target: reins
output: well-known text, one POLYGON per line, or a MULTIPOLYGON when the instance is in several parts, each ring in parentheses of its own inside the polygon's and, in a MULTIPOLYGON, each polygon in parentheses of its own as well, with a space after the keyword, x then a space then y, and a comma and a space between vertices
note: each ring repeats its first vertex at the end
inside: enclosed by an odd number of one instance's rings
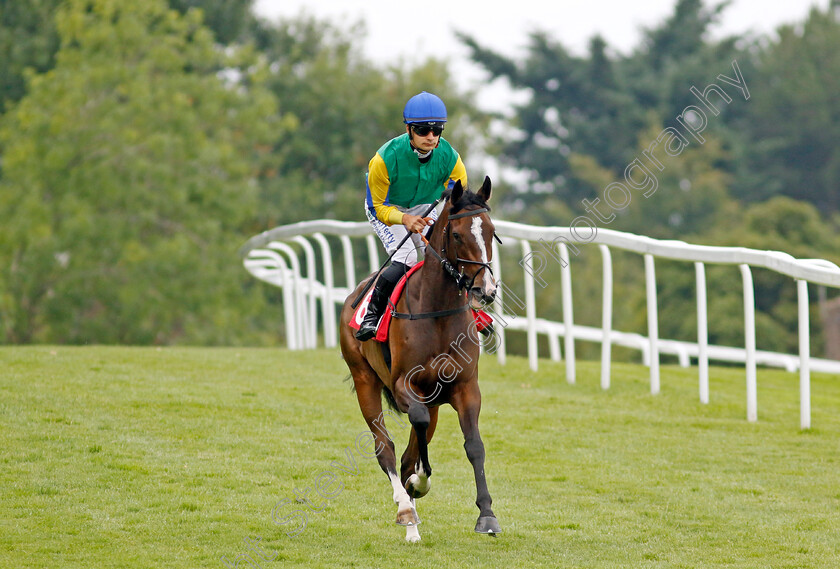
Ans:
MULTIPOLYGON (((376 280, 379 275, 390 262, 394 255, 410 237, 411 233, 407 233, 394 250, 388 257, 375 274, 370 278, 365 286, 353 302, 352 302, 351 307, 355 309, 361 300, 376 280)), ((436 199, 427 209, 420 217, 425 217, 433 211, 443 197, 436 199)))
MULTIPOLYGON (((435 250, 424 236, 421 237, 426 246, 426 251, 431 253, 440 263, 445 273, 454 279, 458 287, 458 295, 460 296, 462 291, 471 289, 477 276, 481 273, 481 269, 470 279, 460 271, 445 257, 449 231, 449 224, 451 220, 487 213, 490 209, 485 207, 466 211, 449 216, 444 232, 444 244, 441 250, 443 256, 435 250)), ((469 300, 462 306, 452 309, 421 313, 412 313, 409 305, 409 296, 405 294, 408 312, 402 313, 396 311, 396 307, 389 302, 391 306, 393 318, 413 320, 433 318, 439 318, 456 314, 470 310, 469 300)), ((456 255, 456 262, 463 264, 476 264, 487 270, 492 274, 492 269, 488 263, 460 258, 456 255)), ((500 241, 498 237, 494 231, 494 238, 500 241)))

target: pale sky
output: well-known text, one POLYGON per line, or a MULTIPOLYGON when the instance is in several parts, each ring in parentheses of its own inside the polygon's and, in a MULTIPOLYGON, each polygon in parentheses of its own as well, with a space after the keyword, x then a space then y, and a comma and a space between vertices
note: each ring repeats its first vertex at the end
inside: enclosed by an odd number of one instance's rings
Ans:
MULTIPOLYGON (((640 43, 640 29, 654 27, 671 15, 677 0, 563 0, 553 2, 542 0, 517 0, 501 3, 472 0, 426 0, 410 3, 387 0, 254 0, 257 13, 269 19, 298 16, 302 11, 337 24, 364 22, 367 34, 362 44, 366 55, 375 63, 396 63, 401 58, 408 63, 418 63, 430 56, 447 59, 460 88, 477 88, 487 76, 482 69, 471 62, 468 51, 454 36, 455 29, 471 35, 482 45, 510 57, 527 57, 527 34, 536 29, 541 30, 576 54, 583 55, 592 36, 600 32, 611 49, 626 54, 640 43)), ((772 34, 779 25, 804 21, 812 7, 827 8, 831 0, 732 0, 720 21, 711 31, 713 37, 747 33, 758 35, 772 34)), ((513 102, 524 102, 526 95, 513 93, 505 82, 497 81, 478 91, 477 102, 479 108, 511 115, 513 102)), ((720 0, 705 0, 706 6, 719 4, 720 0)))
MULTIPOLYGON (((297 16, 301 10, 337 23, 365 21, 368 35, 364 43, 366 54, 375 62, 395 62, 400 55, 410 62, 423 60, 428 55, 452 58, 453 68, 469 73, 468 52, 453 36, 453 30, 465 31, 481 43, 509 56, 525 55, 528 31, 542 29, 575 53, 584 54, 590 38, 599 32, 613 49, 625 53, 638 44, 640 28, 658 25, 673 11, 676 0, 565 0, 550 2, 543 0, 518 0, 502 3, 471 0, 426 0, 410 3, 387 0, 255 0, 257 13, 271 19, 297 16)), ((762 34, 772 32, 779 24, 804 21, 811 7, 827 8, 830 0, 732 0, 714 34, 718 36, 747 32, 762 34)), ((707 5, 720 3, 706 0, 707 5)))
MULTIPOLYGON (((410 3, 387 0, 254 0, 257 13, 269 19, 298 16, 302 11, 337 24, 364 22, 367 34, 361 44, 371 61, 382 64, 399 62, 418 63, 431 56, 447 59, 459 88, 478 88, 487 77, 486 73, 469 59, 468 50, 453 36, 455 30, 467 33, 483 45, 507 56, 526 58, 528 33, 538 28, 576 54, 585 55, 590 38, 599 32, 612 50, 625 54, 638 45, 642 29, 657 26, 672 13, 677 0, 561 0, 553 2, 542 0, 516 0, 500 3, 472 0, 426 0, 410 3)), ((760 35, 772 34, 779 24, 803 22, 812 7, 827 8, 831 0, 732 0, 718 25, 712 29, 712 37, 749 33, 760 35)), ((511 114, 511 102, 524 102, 525 96, 511 92, 505 81, 497 81, 478 89, 477 103, 479 108, 511 114)), ((719 4, 722 0, 705 0, 706 6, 719 4)))

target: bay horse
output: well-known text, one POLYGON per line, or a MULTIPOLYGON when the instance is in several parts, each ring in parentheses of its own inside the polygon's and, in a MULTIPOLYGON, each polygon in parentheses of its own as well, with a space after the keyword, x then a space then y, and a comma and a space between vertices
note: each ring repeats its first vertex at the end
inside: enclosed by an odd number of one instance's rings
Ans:
POLYGON ((481 401, 478 379, 479 338, 470 307, 481 307, 493 301, 497 289, 490 265, 495 232, 487 204, 491 193, 491 180, 486 178, 478 193, 464 189, 459 181, 444 195, 445 205, 428 235, 424 264, 409 280, 394 310, 387 342, 390 353, 390 366, 383 345, 374 340, 359 342, 348 324, 353 316, 353 302, 374 275, 365 279, 345 301, 341 314, 340 337, 341 352, 350 370, 361 411, 373 436, 379 464, 393 486, 393 498, 398 507, 396 523, 406 527, 406 541, 420 541, 415 500, 429 493, 431 470, 427 449, 436 428, 439 406, 448 403, 456 410, 465 441, 464 447, 474 472, 479 512, 475 532, 494 535, 502 531, 493 512, 484 470, 485 452, 478 425, 481 401), (408 416, 411 427, 408 445, 402 456, 400 474, 396 469, 395 446, 383 424, 382 392, 391 405, 408 416))

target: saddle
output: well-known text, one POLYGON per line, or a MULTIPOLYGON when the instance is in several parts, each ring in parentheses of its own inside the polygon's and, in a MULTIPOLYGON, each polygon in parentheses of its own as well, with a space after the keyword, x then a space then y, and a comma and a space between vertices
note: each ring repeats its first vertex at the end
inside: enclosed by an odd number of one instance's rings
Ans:
MULTIPOLYGON (((390 296, 388 306, 384 311, 377 326, 377 332, 374 339, 379 342, 386 343, 388 338, 388 331, 395 312, 395 308, 404 290, 409 278, 423 265, 424 261, 420 261, 409 269, 407 273, 399 280, 390 296)), ((364 318, 373 290, 372 286, 357 307, 349 323, 351 328, 358 330, 364 318)), ((484 311, 472 309, 471 308, 477 329, 480 333, 492 325, 492 318, 484 311)))

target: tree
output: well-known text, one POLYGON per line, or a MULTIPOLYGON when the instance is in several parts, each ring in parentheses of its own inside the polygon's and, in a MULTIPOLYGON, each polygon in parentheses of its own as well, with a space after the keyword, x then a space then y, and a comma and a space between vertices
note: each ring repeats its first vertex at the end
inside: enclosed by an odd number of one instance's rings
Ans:
POLYGON ((414 65, 404 65, 399 62, 385 69, 378 68, 360 56, 359 40, 364 36, 364 28, 359 24, 339 27, 303 14, 296 18, 272 23, 261 21, 251 33, 257 50, 266 57, 270 70, 267 84, 279 101, 280 109, 294 124, 294 135, 279 139, 273 150, 273 163, 261 181, 262 209, 256 230, 260 231, 278 225, 322 217, 350 220, 364 220, 365 175, 369 161, 382 143, 404 131, 401 119, 403 106, 408 98, 422 90, 436 92, 446 101, 450 117, 448 132, 455 134, 453 141, 469 165, 470 138, 480 136, 488 120, 472 104, 470 95, 458 93, 452 86, 445 62, 429 59, 414 65))
MULTIPOLYGON (((541 32, 531 33, 528 59, 521 65, 479 45, 466 35, 460 37, 471 50, 473 60, 486 68, 492 78, 506 77, 514 87, 529 90, 531 99, 516 109, 516 125, 521 131, 521 137, 501 143, 502 159, 530 174, 525 192, 510 197, 523 203, 522 212, 535 210, 545 224, 570 221, 547 217, 545 212, 560 213, 565 207, 573 216, 584 213, 583 199, 592 199, 592 184, 582 178, 574 160, 589 159, 616 178, 635 160, 638 135, 653 124, 675 127, 678 117, 689 104, 699 104, 690 89, 693 85, 702 89, 719 74, 729 72, 733 61, 741 53, 733 37, 710 44, 707 39, 708 30, 718 19, 723 6, 706 9, 699 0, 679 0, 671 17, 661 25, 646 31, 641 45, 628 56, 612 54, 603 39, 596 36, 591 40, 587 56, 579 58, 541 32)), ((727 117, 734 111, 727 108, 708 125, 708 134, 716 134, 723 151, 720 156, 731 156, 730 147, 739 140, 726 126, 727 117)), ((647 225, 668 225, 668 219, 646 219, 647 225)))
MULTIPOLYGON (((275 99, 259 86, 257 77, 245 75, 239 83, 221 78, 217 72, 230 64, 194 11, 182 16, 160 1, 102 0, 68 0, 57 13, 60 47, 53 70, 31 78, 27 95, 3 119, 0 128, 4 171, 0 186, 0 333, 6 342, 107 343, 229 343, 259 311, 258 301, 242 296, 243 270, 231 261, 244 236, 243 229, 257 206, 256 178, 263 152, 283 130, 275 119, 275 99)), ((240 69, 260 68, 246 51, 238 52, 240 69)))
POLYGON ((168 0, 169 6, 182 14, 186 14, 190 10, 197 9, 201 11, 203 24, 213 31, 216 41, 221 44, 227 45, 243 41, 254 19, 252 12, 253 0, 168 0))
POLYGON ((704 144, 688 144, 678 155, 670 156, 658 147, 652 152, 645 153, 664 131, 663 125, 654 123, 640 133, 634 159, 629 163, 639 165, 628 172, 612 178, 612 172, 582 157, 572 156, 570 163, 575 176, 584 181, 592 181, 592 193, 600 198, 597 206, 590 209, 590 218, 600 226, 661 239, 697 240, 718 224, 737 206, 729 194, 730 175, 719 166, 728 159, 720 141, 715 135, 704 134, 704 144), (591 213, 597 209, 601 219, 591 213), (625 205, 621 209, 609 205, 625 205))
POLYGON ((747 139, 743 160, 749 175, 739 176, 734 191, 739 198, 750 201, 758 201, 781 195, 811 202, 825 213, 840 211, 840 126, 837 119, 840 114, 840 101, 836 95, 840 90, 840 25, 834 8, 823 11, 814 7, 805 23, 780 27, 774 40, 758 54, 753 92, 754 96, 749 105, 748 113, 739 124, 747 139))
POLYGON ((24 73, 27 68, 37 73, 44 72, 53 67, 55 53, 58 49, 59 39, 53 22, 55 9, 60 0, 34 0, 23 2, 12 0, 0 0, 0 116, 4 113, 8 104, 21 99, 25 93, 25 82, 24 73))
MULTIPOLYGON (((21 99, 26 93, 25 73, 27 69, 35 73, 44 73, 55 65, 55 55, 59 47, 59 38, 55 23, 55 14, 62 0, 0 0, 0 114, 4 113, 8 105, 21 99)), ((184 14, 190 10, 199 10, 203 16, 204 22, 215 34, 216 41, 226 45, 242 39, 250 28, 253 17, 250 11, 252 0, 169 0, 170 7, 184 14)))

